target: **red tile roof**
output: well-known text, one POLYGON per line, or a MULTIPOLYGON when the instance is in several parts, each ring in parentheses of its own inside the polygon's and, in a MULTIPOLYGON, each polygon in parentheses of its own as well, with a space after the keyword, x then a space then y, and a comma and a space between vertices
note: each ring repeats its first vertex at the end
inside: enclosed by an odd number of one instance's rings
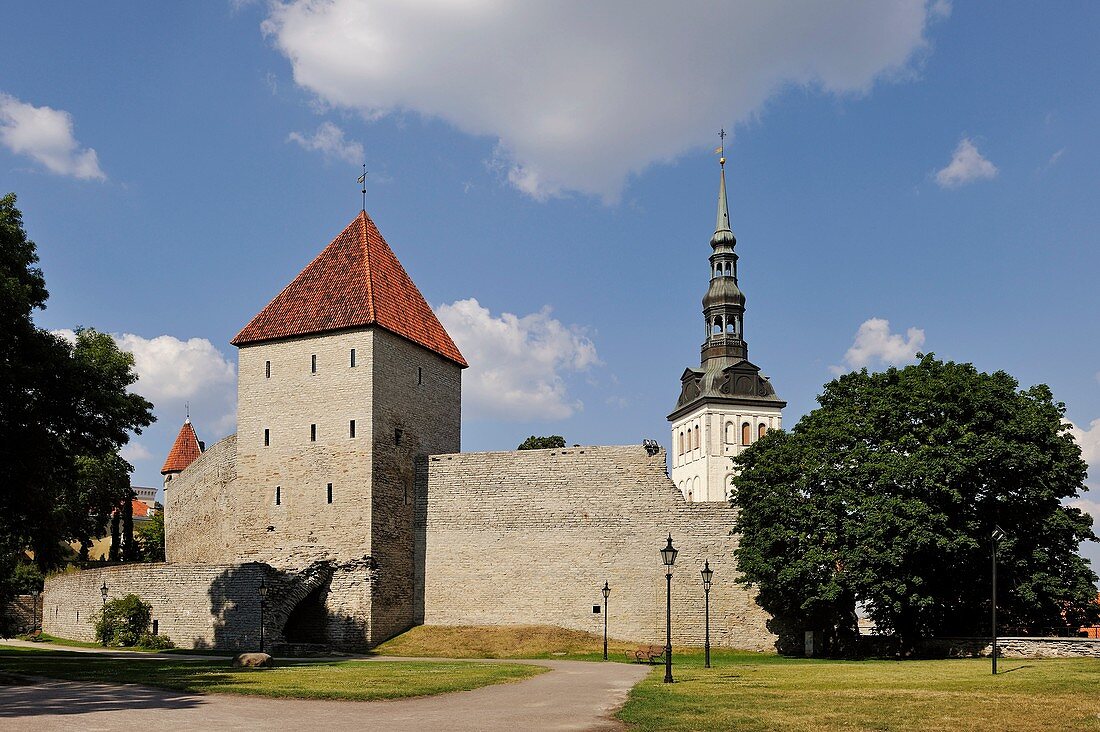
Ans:
POLYGON ((196 459, 201 455, 198 438, 188 418, 182 426, 161 470, 162 474, 173 472, 182 472, 196 459))
POLYGON ((152 507, 151 507, 143 501, 135 498, 131 499, 132 509, 132 517, 139 518, 151 517, 155 512, 152 507))
POLYGON ((414 342, 464 367, 468 364, 368 215, 362 211, 338 236, 230 342, 237 346, 282 338, 376 325, 414 342))

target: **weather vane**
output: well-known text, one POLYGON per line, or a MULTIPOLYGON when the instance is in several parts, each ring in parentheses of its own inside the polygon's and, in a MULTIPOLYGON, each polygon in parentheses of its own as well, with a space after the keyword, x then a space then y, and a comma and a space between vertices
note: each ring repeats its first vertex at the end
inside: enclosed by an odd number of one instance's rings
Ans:
POLYGON ((725 160, 724 153, 724 139, 727 135, 724 130, 724 128, 721 128, 719 133, 720 141, 720 145, 716 148, 715 153, 720 156, 720 165, 724 167, 725 160))
POLYGON ((189 402, 185 402, 185 418, 189 420, 189 402))
POLYGON ((365 181, 367 173, 365 163, 362 165, 363 171, 361 175, 357 181, 362 187, 361 191, 362 197, 362 210, 365 211, 365 193, 366 195, 365 181))

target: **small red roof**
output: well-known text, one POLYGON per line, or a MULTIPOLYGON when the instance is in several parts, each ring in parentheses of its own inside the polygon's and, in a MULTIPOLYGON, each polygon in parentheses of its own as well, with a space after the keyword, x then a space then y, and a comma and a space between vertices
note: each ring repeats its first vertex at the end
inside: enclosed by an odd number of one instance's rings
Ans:
POLYGON ((465 368, 468 364, 368 215, 363 211, 338 236, 230 342, 237 347, 263 341, 351 328, 377 325, 433 351, 465 368))
POLYGON ((198 439, 189 419, 186 419, 179 432, 162 468, 161 473, 165 474, 171 472, 182 472, 196 459, 200 456, 201 452, 198 439))
POLYGON ((155 512, 152 507, 151 507, 143 501, 135 498, 131 500, 132 516, 136 518, 151 517, 155 512))

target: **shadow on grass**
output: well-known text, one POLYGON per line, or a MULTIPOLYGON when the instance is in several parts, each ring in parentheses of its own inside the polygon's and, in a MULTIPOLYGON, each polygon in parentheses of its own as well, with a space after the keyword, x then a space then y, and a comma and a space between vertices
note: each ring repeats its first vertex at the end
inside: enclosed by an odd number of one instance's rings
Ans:
POLYGON ((998 675, 1005 674, 1024 669, 1034 668, 1034 666, 1026 664, 1012 668, 998 671, 998 675))

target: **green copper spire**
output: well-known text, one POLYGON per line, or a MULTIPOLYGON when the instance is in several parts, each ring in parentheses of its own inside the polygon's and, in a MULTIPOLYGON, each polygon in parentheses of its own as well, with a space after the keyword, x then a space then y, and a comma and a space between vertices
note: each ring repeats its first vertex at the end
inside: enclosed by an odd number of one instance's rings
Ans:
POLYGON ((719 159, 721 168, 716 227, 714 234, 711 240, 711 246, 716 249, 723 246, 732 249, 736 244, 736 240, 730 227, 724 170, 725 158, 724 156, 719 159))

